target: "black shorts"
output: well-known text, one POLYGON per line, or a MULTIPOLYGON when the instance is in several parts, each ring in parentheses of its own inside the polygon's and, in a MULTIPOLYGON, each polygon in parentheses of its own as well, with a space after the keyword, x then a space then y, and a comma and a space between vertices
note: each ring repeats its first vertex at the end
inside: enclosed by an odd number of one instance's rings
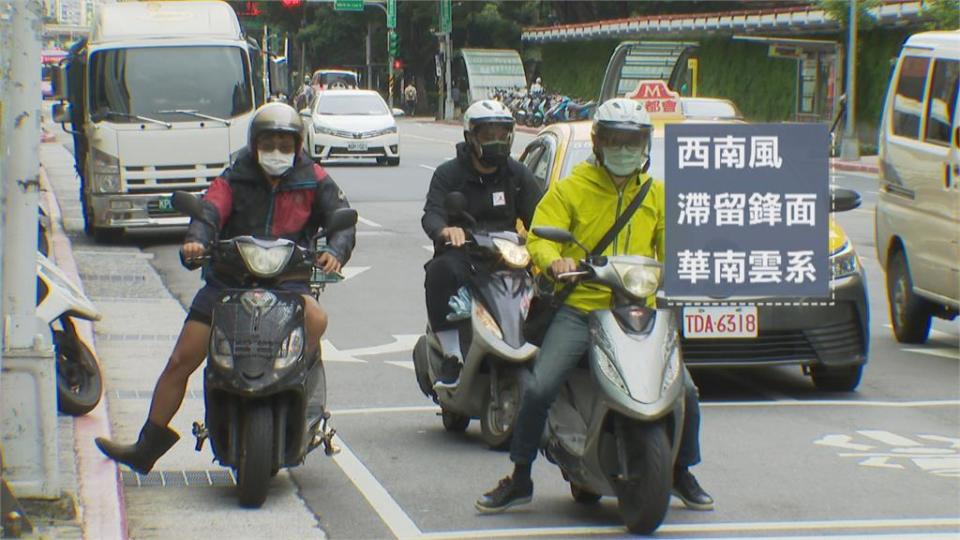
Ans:
MULTIPOLYGON (((219 301, 226 287, 207 282, 196 294, 192 302, 185 321, 196 321, 210 326, 212 323, 212 313, 215 303, 219 301)), ((289 281, 281 284, 274 288, 278 290, 306 295, 310 294, 310 289, 308 284, 304 282, 289 281)))

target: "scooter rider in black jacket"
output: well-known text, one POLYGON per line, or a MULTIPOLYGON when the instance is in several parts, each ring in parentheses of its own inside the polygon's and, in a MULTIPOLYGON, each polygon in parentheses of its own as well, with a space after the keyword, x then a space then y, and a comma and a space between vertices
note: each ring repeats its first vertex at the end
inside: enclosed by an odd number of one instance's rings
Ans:
MULTIPOLYGON (((250 122, 248 146, 219 177, 212 182, 203 200, 204 213, 210 222, 219 225, 221 238, 248 235, 285 238, 305 245, 335 209, 349 207, 345 196, 331 177, 302 150, 303 123, 297 111, 283 103, 269 103, 259 108, 250 122)), ((209 271, 204 276, 206 283, 195 296, 173 351, 155 386, 148 417, 135 444, 123 444, 104 438, 96 438, 97 447, 111 459, 127 465, 141 474, 147 474, 159 458, 177 442, 179 435, 167 426, 181 405, 189 377, 205 360, 210 339, 213 307, 220 298, 222 290, 232 285, 209 271)), ((312 296, 307 282, 289 281, 282 285, 290 292, 299 292, 304 298, 307 345, 306 355, 315 354, 328 322, 326 313, 312 296)), ((317 257, 316 265, 328 273, 337 272, 349 259, 355 244, 355 229, 351 228, 329 235, 326 251, 317 257)), ((206 243, 213 239, 213 232, 200 222, 193 221, 181 250, 182 260, 187 264, 203 255, 206 243)))
MULTIPOLYGON (((471 276, 473 269, 469 259, 463 251, 455 248, 462 246, 466 240, 463 218, 448 215, 444 204, 447 193, 462 192, 467 200, 466 212, 476 219, 478 228, 489 230, 515 230, 519 218, 527 228, 543 192, 527 167, 510 157, 515 123, 510 112, 499 101, 483 100, 472 104, 463 114, 464 142, 457 144, 457 156, 441 165, 435 170, 428 192, 422 219, 423 230, 434 241, 435 257, 425 265, 425 283, 428 318, 433 331, 452 328, 455 323, 448 320, 450 300, 471 276)), ((461 360, 451 357, 444 360, 438 385, 450 387, 457 385, 461 360)))

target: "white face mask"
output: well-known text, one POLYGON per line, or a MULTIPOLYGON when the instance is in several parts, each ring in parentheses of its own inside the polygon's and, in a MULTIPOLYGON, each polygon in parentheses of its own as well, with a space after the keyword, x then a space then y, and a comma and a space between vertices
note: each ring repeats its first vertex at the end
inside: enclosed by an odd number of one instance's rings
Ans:
POLYGON ((260 165, 268 175, 277 177, 282 175, 293 167, 294 159, 294 153, 289 154, 283 153, 279 150, 275 150, 271 152, 258 151, 258 160, 260 165))
POLYGON ((618 147, 616 148, 608 148, 603 150, 603 164, 612 175, 623 177, 631 175, 643 167, 647 159, 645 149, 641 147, 618 147))

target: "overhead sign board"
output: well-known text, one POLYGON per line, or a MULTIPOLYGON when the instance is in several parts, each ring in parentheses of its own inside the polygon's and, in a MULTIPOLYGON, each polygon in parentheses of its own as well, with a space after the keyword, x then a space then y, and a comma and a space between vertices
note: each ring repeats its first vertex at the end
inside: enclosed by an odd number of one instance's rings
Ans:
POLYGON ((679 100, 680 95, 669 88, 666 82, 661 80, 641 80, 634 91, 627 93, 626 97, 644 102, 644 109, 652 115, 660 114, 671 115, 678 115, 682 113, 679 100))
POLYGON ((364 7, 364 0, 334 0, 334 9, 337 11, 363 11, 364 7))

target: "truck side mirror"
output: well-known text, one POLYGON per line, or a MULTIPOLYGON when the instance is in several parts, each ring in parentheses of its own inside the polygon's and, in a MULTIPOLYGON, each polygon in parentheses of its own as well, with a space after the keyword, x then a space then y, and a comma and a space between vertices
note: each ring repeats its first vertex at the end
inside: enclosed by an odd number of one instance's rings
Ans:
POLYGON ((55 65, 50 67, 50 75, 53 88, 53 98, 59 100, 64 100, 67 96, 66 71, 63 65, 55 65))
POLYGON ((61 101, 53 104, 52 111, 53 120, 57 123, 64 124, 71 121, 71 104, 65 101, 61 101))

